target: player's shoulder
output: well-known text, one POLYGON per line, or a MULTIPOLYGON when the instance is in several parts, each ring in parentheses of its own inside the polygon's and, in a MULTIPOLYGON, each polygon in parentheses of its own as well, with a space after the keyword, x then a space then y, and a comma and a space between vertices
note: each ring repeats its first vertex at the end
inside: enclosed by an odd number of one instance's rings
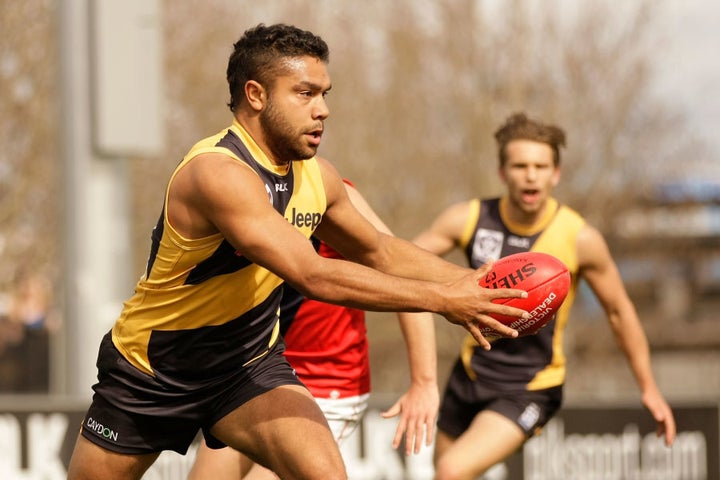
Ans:
POLYGON ((436 216, 431 225, 431 230, 444 232, 445 235, 455 238, 458 238, 464 230, 466 224, 470 221, 474 211, 478 211, 473 206, 474 200, 466 200, 453 203, 446 207, 436 216))
POLYGON ((556 220, 554 221, 561 223, 568 228, 576 231, 579 240, 583 237, 587 237, 590 239, 603 239, 601 232, 593 225, 580 213, 572 207, 565 203, 563 203, 553 199, 557 205, 556 220))
POLYGON ((441 213, 440 216, 463 221, 467 220, 474 212, 479 212, 479 209, 481 201, 479 198, 473 198, 455 202, 446 207, 441 213))
POLYGON ((550 224, 547 228, 552 230, 557 235, 569 238, 577 237, 584 228, 589 225, 586 219, 574 209, 564 204, 554 202, 557 206, 555 207, 551 217, 550 224))
POLYGON ((229 152, 222 150, 199 151, 195 156, 186 159, 183 170, 191 175, 199 177, 206 181, 214 183, 226 183, 235 179, 239 176, 249 176, 256 178, 257 174, 252 167, 229 152))
POLYGON ((479 207, 480 203, 478 199, 470 199, 456 202, 448 206, 438 215, 434 219, 429 230, 435 234, 451 240, 457 245, 464 245, 467 241, 471 233, 472 227, 476 224, 480 209, 479 207))
POLYGON ((578 241, 581 245, 583 244, 587 244, 606 243, 605 238, 601 231, 598 228, 586 221, 584 221, 578 231, 578 241))
POLYGON ((312 157, 311 161, 316 161, 319 166, 321 170, 330 172, 335 175, 340 176, 339 172, 332 162, 325 157, 320 156, 316 155, 316 156, 312 157))
POLYGON ((324 157, 316 155, 309 160, 311 162, 315 162, 318 166, 324 183, 332 186, 344 188, 344 180, 337 169, 330 160, 324 157))
POLYGON ((613 262, 611 252, 604 236, 599 229, 587 222, 585 222, 579 230, 576 238, 577 254, 578 261, 580 268, 584 268, 592 266, 600 267, 598 266, 608 265, 613 262))
POLYGON ((562 216, 572 221, 579 223, 586 224, 587 220, 576 210, 572 207, 564 203, 557 202, 557 211, 558 215, 562 216))
POLYGON ((328 204, 329 205, 333 204, 338 198, 342 198, 346 196, 349 189, 348 185, 335 166, 326 157, 316 156, 309 160, 316 162, 318 166, 322 180, 323 186, 328 204))

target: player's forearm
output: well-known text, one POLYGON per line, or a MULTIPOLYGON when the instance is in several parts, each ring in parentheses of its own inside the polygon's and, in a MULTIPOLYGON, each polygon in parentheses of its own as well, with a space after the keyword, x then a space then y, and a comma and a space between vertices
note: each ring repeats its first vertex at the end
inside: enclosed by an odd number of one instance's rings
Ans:
POLYGON ((371 311, 397 311, 418 312, 425 311, 443 314, 448 303, 449 287, 440 283, 404 278, 387 274, 356 263, 342 260, 321 259, 313 268, 304 271, 300 282, 290 282, 306 297, 329 303, 338 304, 371 311))
POLYGON ((646 335, 634 310, 633 309, 619 316, 618 322, 612 322, 616 340, 624 353, 638 385, 641 391, 645 392, 649 389, 653 389, 657 388, 652 370, 650 355, 650 350, 646 335))
POLYGON ((468 274, 469 269, 447 261, 438 256, 423 249, 406 240, 395 237, 386 237, 383 242, 383 247, 373 259, 373 267, 390 274, 408 278, 412 278, 442 282, 450 282, 468 274))
POLYGON ((398 316, 402 333, 406 344, 412 383, 419 385, 428 385, 437 386, 437 361, 434 322, 433 315, 428 312, 414 313, 400 312, 398 316))

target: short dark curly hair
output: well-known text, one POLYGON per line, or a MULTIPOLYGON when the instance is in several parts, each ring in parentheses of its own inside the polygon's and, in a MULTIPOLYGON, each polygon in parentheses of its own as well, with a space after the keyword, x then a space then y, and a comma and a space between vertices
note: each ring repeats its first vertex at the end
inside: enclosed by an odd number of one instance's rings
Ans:
POLYGON ((262 84, 270 86, 274 77, 278 76, 283 67, 281 61, 285 58, 307 56, 317 58, 325 63, 329 63, 329 48, 324 40, 310 32, 285 24, 277 24, 268 26, 260 24, 245 31, 243 35, 234 45, 234 50, 229 58, 227 70, 227 78, 230 94, 229 109, 234 112, 243 97, 244 86, 248 80, 255 80, 262 84))
POLYGON ((544 143, 548 145, 552 148, 554 155, 554 165, 557 167, 560 163, 560 148, 565 146, 566 139, 565 132, 557 126, 546 124, 530 118, 524 113, 515 113, 509 117, 505 122, 494 134, 498 147, 498 155, 500 166, 504 166, 507 160, 506 153, 506 147, 509 142, 521 139, 534 141, 544 143))

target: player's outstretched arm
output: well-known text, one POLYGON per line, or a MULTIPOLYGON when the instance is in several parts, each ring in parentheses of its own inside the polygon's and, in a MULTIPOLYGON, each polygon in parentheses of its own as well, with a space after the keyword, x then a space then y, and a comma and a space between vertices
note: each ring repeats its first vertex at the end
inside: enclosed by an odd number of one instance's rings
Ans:
MULTIPOLYGON (((507 337, 517 337, 516 331, 491 318, 488 314, 497 314, 528 318, 529 314, 522 310, 493 302, 503 298, 525 298, 526 292, 515 289, 487 289, 479 287, 478 281, 488 270, 488 266, 475 271, 451 263, 409 242, 378 231, 357 209, 350 200, 341 178, 335 169, 326 162, 321 162, 327 200, 327 209, 315 234, 351 261, 372 267, 370 271, 354 263, 320 271, 317 280, 294 286, 306 296, 331 303, 339 303, 367 310, 384 311, 428 311, 438 313, 453 323, 461 325, 472 333, 481 345, 490 348, 480 332, 480 326, 486 326, 507 337)), ((312 265, 301 270, 305 281, 313 273, 312 265)), ((293 258, 292 262, 304 261, 306 258, 293 258)), ((337 259, 327 262, 337 264, 337 259)), ((292 283, 292 277, 285 277, 292 283)))
POLYGON ((432 443, 439 406, 439 393, 437 381, 437 357, 433 314, 426 312, 420 313, 398 313, 400 324, 407 347, 411 378, 411 386, 389 409, 381 413, 385 419, 400 415, 393 443, 393 448, 398 448, 405 438, 405 455, 420 452, 423 442, 428 446, 432 443))
MULTIPOLYGON (((408 353, 411 382, 410 389, 389 409, 381 414, 385 419, 400 415, 393 443, 393 448, 398 448, 404 437, 406 454, 420 451, 424 438, 427 445, 432 443, 439 404, 439 394, 437 382, 437 368, 435 336, 433 315, 427 312, 411 313, 399 312, 398 317, 408 353)), ((363 216, 382 233, 392 235, 392 233, 364 198, 354 187, 346 186, 348 194, 353 204, 363 216)))
POLYGON ((585 225, 578 236, 578 256, 580 272, 594 292, 604 309, 616 340, 626 357, 640 389, 643 403, 653 416, 657 424, 658 435, 664 436, 666 445, 672 445, 676 434, 675 420, 671 409, 658 388, 652 371, 648 341, 634 306, 627 293, 617 267, 601 234, 591 226, 585 225))

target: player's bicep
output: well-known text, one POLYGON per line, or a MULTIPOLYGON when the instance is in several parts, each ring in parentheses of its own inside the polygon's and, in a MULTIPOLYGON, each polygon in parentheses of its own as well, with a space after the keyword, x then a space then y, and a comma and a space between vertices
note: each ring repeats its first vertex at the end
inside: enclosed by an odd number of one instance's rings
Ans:
POLYGON ((301 234, 279 213, 273 207, 263 182, 254 171, 234 162, 236 164, 217 165, 218 169, 211 179, 206 179, 198 189, 199 204, 203 213, 213 224, 228 242, 243 256, 288 280, 296 280, 305 268, 304 263, 312 260, 316 255, 309 241, 301 234))

